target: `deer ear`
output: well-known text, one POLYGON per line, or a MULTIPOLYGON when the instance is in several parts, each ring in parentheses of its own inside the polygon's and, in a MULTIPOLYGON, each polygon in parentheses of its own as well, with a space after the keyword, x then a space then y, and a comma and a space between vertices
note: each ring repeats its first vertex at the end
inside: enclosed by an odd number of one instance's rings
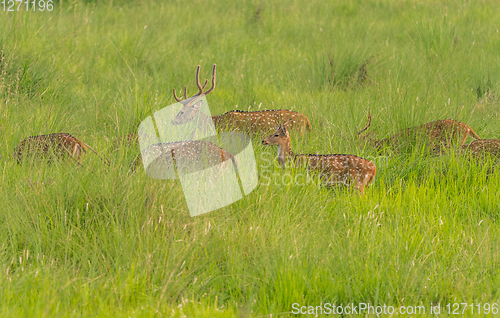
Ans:
POLYGON ((286 136, 288 133, 285 125, 282 125, 281 128, 282 133, 286 136))
POLYGON ((203 102, 204 101, 200 100, 196 102, 189 107, 193 110, 197 110, 196 111, 200 110, 203 103, 203 102))
POLYGON ((275 130, 279 130, 280 128, 281 127, 277 125, 273 126, 275 127, 275 130))

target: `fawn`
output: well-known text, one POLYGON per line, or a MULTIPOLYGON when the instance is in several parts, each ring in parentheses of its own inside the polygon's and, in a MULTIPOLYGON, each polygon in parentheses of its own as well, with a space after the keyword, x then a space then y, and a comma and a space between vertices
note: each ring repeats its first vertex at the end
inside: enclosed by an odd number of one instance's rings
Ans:
POLYGON ((278 154, 277 159, 284 169, 287 162, 291 162, 296 165, 305 165, 308 169, 319 173, 321 179, 326 181, 326 184, 332 185, 340 183, 354 185, 359 192, 364 196, 364 189, 373 181, 376 174, 376 166, 371 162, 363 158, 354 155, 338 154, 325 155, 307 154, 296 154, 292 152, 290 144, 290 137, 285 124, 275 127, 276 131, 262 141, 263 145, 278 145, 278 154))
MULTIPOLYGON (((390 137, 378 140, 370 140, 378 151, 380 151, 386 147, 394 148, 398 153, 400 147, 413 138, 414 138, 418 141, 428 142, 431 149, 434 153, 438 153, 442 149, 454 144, 457 139, 459 140, 461 146, 463 146, 469 135, 477 139, 481 139, 467 124, 451 119, 445 119, 432 122, 418 126, 404 129, 391 136, 390 137)), ((371 116, 369 112, 367 123, 363 129, 358 132, 358 136, 370 126, 371 120, 371 116)), ((367 134, 360 138, 364 139, 367 138, 367 134)))
MULTIPOLYGON (((298 131, 303 135, 306 130, 311 131, 311 125, 309 119, 304 115, 298 112, 280 109, 282 110, 273 110, 251 111, 233 110, 217 116, 210 116, 213 122, 216 130, 239 131, 245 132, 250 134, 269 133, 275 125, 286 121, 290 121, 288 128, 294 131, 298 131)), ((214 64, 212 75, 212 85, 210 89, 204 93, 203 91, 207 84, 207 80, 202 87, 199 80, 199 74, 200 66, 198 65, 196 73, 196 82, 199 92, 190 97, 187 97, 187 88, 184 86, 184 100, 176 96, 175 87, 173 90, 174 98, 184 106, 172 121, 172 125, 180 125, 191 121, 199 115, 205 123, 210 123, 209 116, 200 111, 203 102, 195 97, 203 95, 207 95, 214 90, 216 81, 216 64, 214 64)))
POLYGON ((496 158, 500 158, 500 139, 478 139, 480 140, 475 140, 469 144, 462 145, 462 149, 464 150, 473 157, 478 158, 483 158, 486 154, 490 154, 496 158))
POLYGON ((33 136, 28 137, 21 141, 16 147, 13 156, 19 164, 24 157, 31 156, 39 157, 47 159, 50 163, 52 155, 57 158, 63 158, 67 155, 71 158, 75 160, 81 165, 81 158, 82 154, 86 153, 88 148, 90 149, 109 166, 109 162, 101 157, 93 148, 67 133, 53 133, 53 134, 33 136))

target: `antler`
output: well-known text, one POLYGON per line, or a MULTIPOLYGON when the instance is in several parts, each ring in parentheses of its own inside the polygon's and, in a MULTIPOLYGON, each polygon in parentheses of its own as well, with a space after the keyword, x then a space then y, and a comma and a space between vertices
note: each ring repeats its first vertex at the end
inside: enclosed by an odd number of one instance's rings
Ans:
MULTIPOLYGON (((205 95, 207 95, 213 91, 215 87, 216 79, 216 64, 213 65, 212 78, 212 85, 210 89, 206 92, 205 91, 205 95)), ((206 82, 205 85, 207 84, 206 82)))
POLYGON ((358 132, 358 136, 363 132, 368 129, 371 123, 371 115, 369 110, 368 113, 368 119, 367 123, 363 129, 358 132))
MULTIPOLYGON (((196 77, 196 83, 199 90, 199 92, 188 98, 190 98, 202 95, 205 88, 208 82, 208 80, 207 79, 202 87, 199 79, 200 65, 197 66, 196 77)), ((213 91, 215 87, 216 79, 216 64, 213 65, 212 78, 212 87, 207 91, 203 94, 207 95, 213 91)), ((175 88, 174 87, 173 92, 174 98, 179 102, 183 101, 181 100, 183 99, 178 98, 176 94, 175 88)), ((187 88, 185 85, 184 90, 184 100, 188 99, 187 96, 187 88)))

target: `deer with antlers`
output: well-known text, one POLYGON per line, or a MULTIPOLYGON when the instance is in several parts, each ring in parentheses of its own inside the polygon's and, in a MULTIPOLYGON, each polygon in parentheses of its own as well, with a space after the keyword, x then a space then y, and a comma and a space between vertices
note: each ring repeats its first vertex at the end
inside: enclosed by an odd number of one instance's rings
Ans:
POLYGON ((500 139, 478 139, 480 140, 475 140, 469 144, 462 145, 462 150, 467 151, 465 152, 475 158, 484 158, 488 153, 493 157, 500 158, 500 139))
POLYGON ((273 110, 249 111, 233 110, 220 115, 210 117, 200 111, 202 105, 202 101, 196 98, 202 95, 207 95, 214 90, 216 81, 216 64, 214 64, 212 74, 212 86, 208 91, 204 92, 203 91, 207 84, 208 80, 201 87, 199 76, 200 66, 198 65, 196 73, 196 82, 199 92, 190 97, 187 97, 187 86, 184 87, 184 99, 179 98, 176 94, 175 87, 173 90, 174 98, 184 106, 172 121, 172 125, 180 125, 191 121, 198 116, 202 116, 204 121, 210 123, 210 118, 214 124, 216 130, 237 131, 241 131, 251 134, 268 133, 273 130, 274 126, 289 120, 289 129, 303 134, 307 131, 311 131, 311 125, 308 117, 298 112, 287 110, 273 110))
MULTIPOLYGON (((432 122, 422 125, 404 129, 387 138, 376 140, 369 138, 379 152, 384 148, 388 147, 392 148, 399 152, 400 147, 410 140, 415 139, 421 142, 427 142, 434 153, 439 153, 442 149, 454 144, 458 141, 462 147, 469 136, 479 139, 481 138, 475 133, 471 127, 464 123, 451 119, 445 119, 432 122)), ((367 123, 363 129, 357 133, 359 137, 363 131, 367 130, 371 122, 371 116, 369 112, 367 123)), ((369 135, 366 135, 360 138, 365 139, 369 135)))
POLYGON ((300 166, 305 166, 311 171, 319 173, 321 180, 328 185, 343 184, 353 186, 364 196, 364 189, 374 180, 376 173, 376 166, 368 160, 354 155, 338 154, 325 155, 309 154, 296 154, 292 152, 290 144, 290 137, 286 127, 288 122, 284 124, 275 127, 276 131, 262 141, 263 145, 278 145, 278 154, 277 158, 282 167, 285 168, 287 162, 300 166))
POLYGON ((33 136, 28 137, 21 141, 15 148, 13 156, 20 164, 23 158, 31 156, 35 158, 40 158, 51 161, 52 157, 61 159, 68 156, 77 161, 81 166, 81 156, 87 152, 87 148, 91 150, 109 166, 109 162, 99 155, 93 148, 67 133, 53 133, 53 134, 33 136))

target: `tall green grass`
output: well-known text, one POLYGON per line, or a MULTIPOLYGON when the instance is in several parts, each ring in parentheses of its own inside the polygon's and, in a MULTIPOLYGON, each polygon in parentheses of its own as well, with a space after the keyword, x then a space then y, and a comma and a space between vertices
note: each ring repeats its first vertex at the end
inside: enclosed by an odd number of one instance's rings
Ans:
POLYGON ((0 42, 0 310, 1 316, 153 316, 224 317, 291 316, 293 303, 315 306, 325 302, 404 305, 499 302, 500 172, 496 160, 479 163, 452 152, 435 158, 416 148, 410 152, 379 157, 370 146, 358 142, 356 132, 365 124, 368 109, 374 117, 369 131, 381 139, 401 129, 448 117, 468 123, 482 138, 499 138, 500 47, 498 3, 494 1, 473 2, 391 1, 279 1, 234 3, 226 1, 194 2, 60 1, 51 12, 2 12, 0 42), (265 165, 278 150, 253 143, 260 172, 273 176, 268 183, 264 177, 252 193, 232 205, 191 219, 179 181, 152 180, 142 170, 132 173, 128 169, 137 149, 110 150, 114 138, 135 131, 139 123, 153 112, 173 103, 172 89, 186 86, 195 93, 194 73, 197 64, 202 66, 201 78, 208 78, 212 63, 217 63, 217 88, 207 97, 213 115, 230 110, 293 109, 308 115, 314 131, 304 138, 294 137, 292 147, 296 153, 351 153, 375 160, 379 172, 363 198, 346 190, 291 184, 285 175, 302 173, 265 165), (82 168, 68 162, 47 165, 35 162, 18 166, 10 157, 15 146, 26 136, 65 131, 106 153, 113 162, 108 168, 93 154, 84 155, 82 168))

